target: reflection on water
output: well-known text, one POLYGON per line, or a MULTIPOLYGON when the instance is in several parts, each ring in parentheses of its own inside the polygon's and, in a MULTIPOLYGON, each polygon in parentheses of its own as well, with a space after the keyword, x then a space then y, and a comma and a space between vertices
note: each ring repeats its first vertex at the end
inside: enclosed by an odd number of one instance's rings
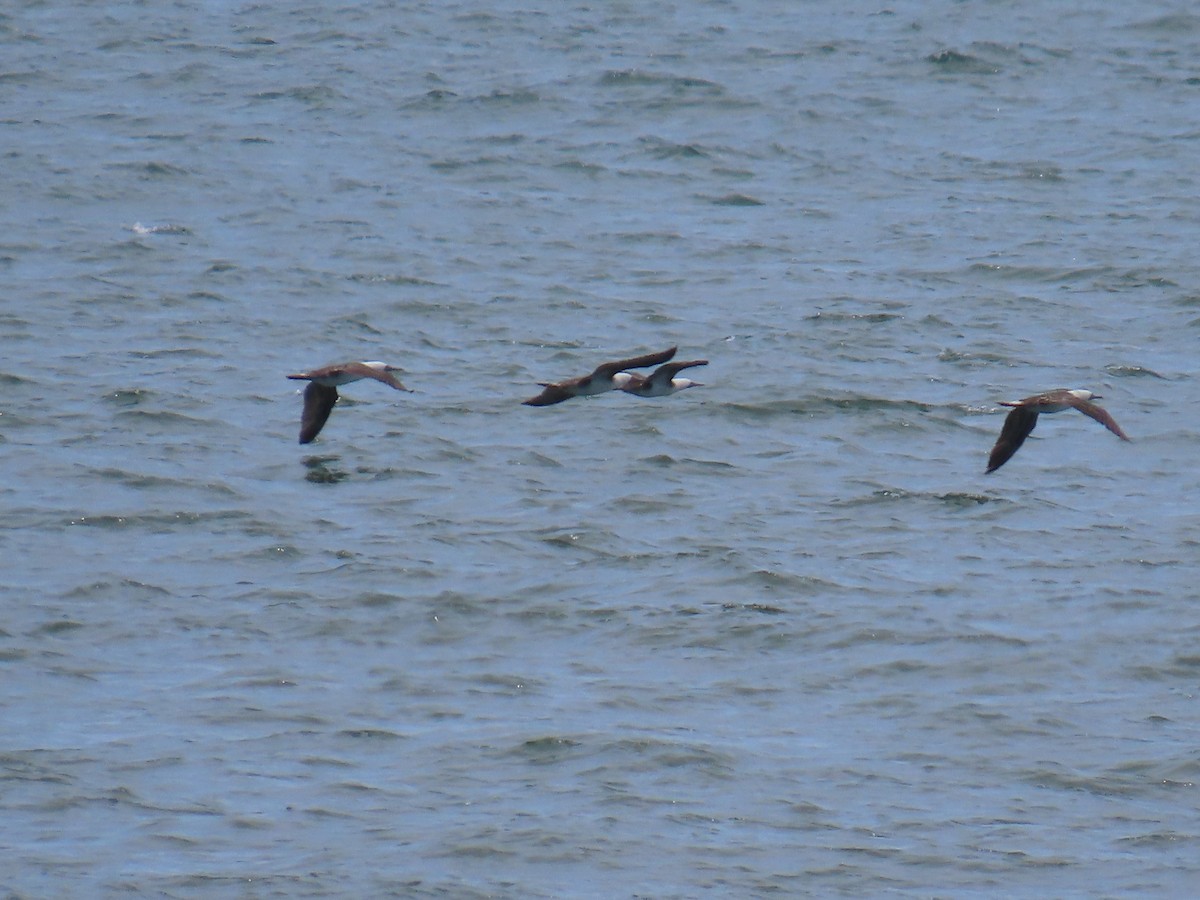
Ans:
POLYGON ((328 455, 326 456, 307 456, 302 459, 302 464, 306 467, 305 479, 311 483, 320 484, 329 484, 341 482, 350 477, 350 473, 336 465, 341 457, 337 455, 328 455))

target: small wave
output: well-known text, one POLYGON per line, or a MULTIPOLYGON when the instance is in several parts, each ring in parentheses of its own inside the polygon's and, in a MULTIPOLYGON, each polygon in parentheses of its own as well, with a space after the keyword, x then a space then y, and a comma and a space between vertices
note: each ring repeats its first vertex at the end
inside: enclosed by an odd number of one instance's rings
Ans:
POLYGON ((559 736, 546 736, 527 740, 511 750, 512 755, 526 759, 530 763, 538 764, 555 763, 574 755, 583 744, 580 740, 559 736))
POLYGON ((517 106, 540 103, 543 98, 536 91, 529 89, 498 89, 471 99, 473 102, 491 105, 508 106, 517 106))
POLYGON ((215 359, 225 360, 223 353, 199 347, 181 347, 156 350, 131 351, 131 357, 146 360, 184 358, 215 359))
POLYGON ((597 163, 588 162, 581 160, 570 160, 567 161, 555 163, 553 167, 558 170, 578 172, 585 175, 596 176, 600 175, 608 171, 607 167, 597 163))
POLYGON ((631 496, 617 499, 613 504, 617 507, 638 514, 670 513, 679 508, 678 503, 669 502, 657 497, 631 496))
POLYGON ((179 488, 183 483, 180 479, 164 477, 129 471, 113 467, 93 468, 88 469, 89 476, 107 481, 120 483, 133 488, 151 488, 164 487, 170 489, 179 488))
POLYGON ((956 74, 997 74, 1000 70, 999 66, 975 56, 950 49, 946 49, 925 57, 927 61, 938 67, 941 71, 956 74))
POLYGON ((646 457, 639 461, 645 464, 662 467, 675 467, 680 466, 702 470, 715 470, 734 471, 738 470, 738 466, 722 460, 710 460, 687 458, 677 458, 668 454, 662 453, 646 457))
POLYGON ((711 155, 707 150, 698 144, 690 143, 678 143, 655 137, 642 137, 639 142, 651 156, 657 159, 692 158, 706 158, 711 155))
POLYGON ((726 602, 721 605, 721 609, 726 612, 735 611, 741 611, 766 615, 785 615, 788 611, 780 607, 758 602, 740 603, 726 602))
POLYGON ((18 84, 33 83, 44 77, 42 72, 35 70, 27 70, 25 71, 12 71, 0 72, 0 84, 18 84))
POLYGON ((327 86, 318 84, 314 85, 297 86, 286 90, 265 91, 254 94, 253 99, 263 101, 272 101, 282 99, 291 99, 313 106, 320 107, 329 105, 340 99, 345 99, 340 93, 327 86))
POLYGON ((347 737, 355 739, 376 740, 390 740, 403 739, 403 735, 393 731, 385 729, 369 728, 363 728, 361 729, 345 729, 337 733, 339 737, 347 737))
POLYGON ((1200 30, 1200 16, 1187 12, 1176 12, 1166 14, 1146 20, 1134 23, 1128 27, 1132 30, 1155 32, 1162 32, 1174 36, 1200 30))
POLYGON ((964 507, 975 506, 995 502, 998 498, 986 495, 963 492, 950 492, 933 496, 947 506, 958 507, 964 507))
POLYGON ((131 528, 145 527, 160 532, 173 531, 181 528, 210 524, 216 522, 241 522, 257 524, 253 516, 245 512, 234 510, 223 510, 208 513, 182 512, 121 515, 115 514, 88 515, 80 516, 67 520, 67 526, 120 530, 131 528))
POLYGON ((438 160, 429 163, 429 167, 437 171, 450 172, 476 167, 502 167, 508 169, 514 162, 512 156, 489 154, 470 159, 461 158, 438 160))
POLYGON ((872 324, 881 324, 904 318, 902 314, 881 312, 875 313, 848 313, 819 311, 806 317, 807 321, 830 322, 860 321, 872 324))
POLYGON ((881 488, 868 495, 834 502, 831 506, 851 508, 861 506, 912 500, 921 501, 931 501, 951 509, 961 509, 979 506, 998 501, 1000 498, 987 495, 967 492, 911 492, 900 489, 881 488))
POLYGON ((765 416, 782 415, 804 415, 813 416, 826 413, 832 410, 850 412, 871 412, 883 410, 893 410, 916 413, 927 413, 937 409, 936 405, 917 401, 851 395, 840 397, 814 397, 753 403, 729 404, 728 409, 765 416))
POLYGON ((115 415, 123 419, 134 418, 148 423, 161 424, 168 424, 175 428, 183 426, 217 425, 217 420, 200 418, 168 410, 146 410, 135 408, 127 408, 118 411, 115 415))
POLYGON ((628 69, 624 70, 609 70, 600 77, 599 82, 603 86, 662 86, 677 91, 701 91, 713 94, 724 93, 724 89, 720 84, 706 79, 689 76, 679 76, 666 73, 656 73, 638 69, 628 69))
POLYGON ((126 162, 110 164, 108 168, 135 172, 151 178, 174 177, 186 176, 191 174, 187 169, 173 164, 155 160, 136 162, 126 162))
POLYGON ((58 620, 41 626, 35 629, 35 633, 46 635, 56 635, 66 633, 87 627, 83 623, 71 620, 58 620))
POLYGON ((402 104, 402 108, 418 110, 428 108, 440 108, 459 98, 459 94, 447 89, 435 88, 415 97, 410 98, 402 104))
POLYGON ((133 407, 154 396, 154 392, 146 389, 119 389, 103 395, 102 400, 123 407, 133 407))
POLYGON ((136 234, 142 235, 165 234, 191 234, 190 230, 186 226, 175 224, 145 225, 136 221, 133 225, 129 226, 129 230, 136 234))
POLYGON ((1140 794, 1146 788, 1140 775, 1110 774, 1090 775, 1078 774, 1063 767, 1047 768, 1032 769, 1025 774, 1025 780, 1042 788, 1056 788, 1072 793, 1083 792, 1105 797, 1140 794))
POLYGON ((1166 376, 1148 368, 1134 365, 1109 365, 1105 367, 1105 371, 1115 377, 1137 377, 1146 376, 1165 380, 1166 376))
POLYGON ((1062 182, 1067 180, 1058 166, 1043 164, 1030 164, 1021 166, 1018 171, 1017 177, 1024 180, 1047 182, 1062 182))
POLYGON ((1078 281, 1089 278, 1097 278, 1113 274, 1116 270, 1109 266, 1101 266, 1078 268, 1070 268, 1024 265, 1015 265, 996 263, 973 263, 968 268, 969 273, 991 275, 1005 280, 1028 281, 1043 283, 1057 283, 1078 281))
POLYGON ((979 367, 991 367, 997 365, 1007 365, 1010 361, 1010 357, 995 353, 970 353, 947 348, 942 350, 938 356, 938 361, 974 368, 979 367))
POLYGON ((313 484, 337 484, 345 481, 350 478, 350 472, 333 464, 341 458, 333 454, 333 456, 309 456, 304 458, 302 462, 306 469, 305 480, 313 484))
POLYGON ((371 284, 381 284, 391 286, 405 286, 438 287, 443 286, 435 282, 413 276, 395 273, 354 273, 346 277, 352 282, 371 284))
POLYGON ((713 205, 720 206, 738 206, 742 207, 759 206, 764 206, 766 202, 751 196, 739 193, 731 193, 709 200, 713 205))
POLYGON ((96 599, 100 597, 113 597, 146 599, 171 596, 171 592, 163 587, 127 578, 122 579, 97 581, 76 586, 65 595, 67 599, 96 599))

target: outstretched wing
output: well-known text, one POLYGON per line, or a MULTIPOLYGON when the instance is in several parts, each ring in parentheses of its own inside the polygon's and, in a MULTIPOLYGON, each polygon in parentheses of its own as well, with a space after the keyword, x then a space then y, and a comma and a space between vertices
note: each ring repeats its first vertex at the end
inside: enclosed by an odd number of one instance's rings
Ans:
POLYGON ((991 451, 986 472, 991 473, 1006 463, 1015 453, 1034 429, 1038 418, 1038 413, 1027 408, 1018 406, 1012 409, 1006 418, 999 438, 991 451))
POLYGON ((346 365, 342 364, 334 364, 321 367, 300 373, 287 375, 287 378, 295 380, 307 380, 316 379, 335 378, 345 373, 346 369, 346 365))
POLYGON ((304 444, 310 443, 320 432, 327 420, 338 398, 338 393, 336 387, 326 387, 311 381, 305 389, 299 443, 304 444))
POLYGON ((1110 431, 1123 440, 1129 441, 1130 439, 1122 430, 1109 413, 1103 408, 1084 400, 1073 398, 1067 402, 1077 410, 1102 424, 1110 431))
POLYGON ((376 380, 398 390, 409 391, 391 372, 387 367, 383 369, 360 362, 352 362, 339 367, 345 374, 376 380))
POLYGON ((562 402, 575 396, 564 386, 572 382, 543 384, 544 390, 537 396, 524 401, 522 405, 539 406, 547 406, 562 402))
POLYGON ((659 365, 668 361, 675 355, 677 348, 673 346, 667 350, 628 359, 604 363, 596 368, 591 376, 609 379, 615 374, 628 369, 642 368, 659 365))
POLYGON ((691 360, 693 361, 673 362, 662 365, 654 371, 650 377, 652 381, 667 383, 671 382, 678 373, 685 369, 693 367, 703 366, 708 364, 708 360, 691 360))

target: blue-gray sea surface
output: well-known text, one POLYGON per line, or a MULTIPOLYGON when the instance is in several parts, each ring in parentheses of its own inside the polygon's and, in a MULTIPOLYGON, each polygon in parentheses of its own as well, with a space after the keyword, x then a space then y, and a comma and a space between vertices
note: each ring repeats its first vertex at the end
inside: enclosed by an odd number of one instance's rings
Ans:
POLYGON ((0 333, 3 601, 0 629, 0 889, 8 896, 327 897, 1190 896, 1200 881, 1200 391, 1200 16, 1184 4, 1152 2, 649 3, 117 3, 11 3, 0 16, 0 333), (600 362, 678 344, 679 359, 708 358, 697 388, 655 401, 614 393, 540 409, 520 405, 543 382, 586 373, 600 362), (315 444, 297 444, 301 398, 285 374, 348 358, 391 361, 414 393, 352 383, 315 444), (983 475, 1008 400, 1059 386, 1097 390, 1132 443, 1072 411, 1046 418, 1006 467, 983 475))

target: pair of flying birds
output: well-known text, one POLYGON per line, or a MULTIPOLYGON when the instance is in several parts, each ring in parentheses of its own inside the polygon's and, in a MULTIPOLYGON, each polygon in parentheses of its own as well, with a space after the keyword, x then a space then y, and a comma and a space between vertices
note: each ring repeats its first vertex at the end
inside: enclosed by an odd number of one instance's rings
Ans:
POLYGON ((708 360, 695 360, 683 362, 669 362, 676 353, 676 346, 664 351, 601 364, 590 374, 555 383, 539 383, 543 390, 539 395, 523 402, 526 406, 546 406, 556 404, 575 397, 594 395, 617 390, 643 397, 656 397, 665 396, 701 384, 690 379, 674 377, 684 369, 706 365, 708 360), (659 366, 648 377, 626 370, 659 366))
MULTIPOLYGON (((590 396, 617 390, 643 397, 667 396, 700 383, 676 376, 681 370, 708 364, 706 359, 669 363, 678 348, 672 347, 664 351, 601 364, 590 374, 554 383, 541 383, 543 392, 523 402, 526 406, 549 406, 577 397, 590 396), (659 366, 648 377, 626 370, 659 366)), ((1039 415, 1075 409, 1099 422, 1122 440, 1130 440, 1106 410, 1090 401, 1101 398, 1089 390, 1058 389, 1015 401, 1001 401, 1000 405, 1012 408, 990 453, 986 472, 991 473, 1006 463, 1016 452, 1035 428, 1039 415)), ((399 369, 380 361, 340 363, 286 377, 297 380, 307 380, 299 441, 302 445, 311 442, 324 426, 338 398, 337 386, 371 377, 397 390, 409 390, 391 373, 399 369)))

